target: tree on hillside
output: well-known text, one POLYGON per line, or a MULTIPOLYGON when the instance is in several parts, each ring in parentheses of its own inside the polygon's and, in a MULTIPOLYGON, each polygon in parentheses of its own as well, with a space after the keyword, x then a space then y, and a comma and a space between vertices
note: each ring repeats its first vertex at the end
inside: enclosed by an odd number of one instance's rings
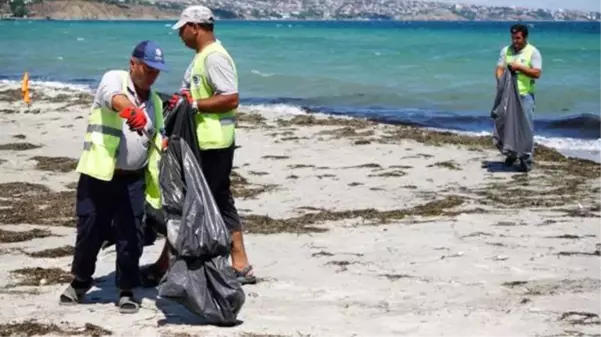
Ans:
POLYGON ((27 13, 27 9, 26 9, 24 0, 11 0, 10 4, 10 8, 13 15, 13 16, 18 17, 23 17, 28 14, 27 13))

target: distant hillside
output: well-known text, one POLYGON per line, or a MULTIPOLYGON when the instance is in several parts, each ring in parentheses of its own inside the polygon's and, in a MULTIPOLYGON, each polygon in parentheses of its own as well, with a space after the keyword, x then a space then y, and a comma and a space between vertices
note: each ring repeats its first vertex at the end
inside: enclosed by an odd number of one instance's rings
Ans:
POLYGON ((169 8, 150 4, 139 4, 112 2, 87 1, 83 0, 47 0, 42 2, 27 4, 28 17, 32 18, 69 19, 75 20, 79 19, 84 20, 113 19, 173 19, 178 18, 181 11, 180 9, 169 8))
POLYGON ((184 6, 195 4, 203 4, 212 8, 217 18, 271 20, 275 19, 296 20, 310 19, 315 20, 393 20, 412 21, 416 20, 433 21, 441 20, 466 21, 601 21, 601 13, 570 10, 555 10, 522 8, 514 6, 506 7, 457 4, 428 1, 402 0, 261 0, 0 0, 0 16, 7 16, 60 19, 176 19, 184 6))

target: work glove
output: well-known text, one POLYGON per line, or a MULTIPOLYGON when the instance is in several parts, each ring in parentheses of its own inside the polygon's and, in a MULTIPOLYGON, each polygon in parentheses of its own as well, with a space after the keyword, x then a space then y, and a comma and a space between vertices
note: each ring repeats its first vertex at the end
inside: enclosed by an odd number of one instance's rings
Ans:
POLYGON ((179 94, 177 93, 172 96, 168 103, 168 107, 169 109, 173 109, 176 105, 178 101, 181 97, 185 99, 192 105, 193 101, 190 91, 185 89, 182 89, 179 94))
POLYGON ((126 119, 129 126, 131 130, 135 131, 139 131, 143 129, 146 125, 147 121, 146 115, 145 115, 144 111, 139 108, 135 107, 128 107, 124 109, 119 113, 119 117, 126 119))

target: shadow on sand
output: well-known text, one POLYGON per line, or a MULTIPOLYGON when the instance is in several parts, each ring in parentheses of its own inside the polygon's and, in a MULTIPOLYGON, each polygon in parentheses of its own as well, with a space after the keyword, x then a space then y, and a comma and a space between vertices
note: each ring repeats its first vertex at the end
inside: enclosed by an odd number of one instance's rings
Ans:
MULTIPOLYGON (((135 295, 138 300, 148 299, 154 302, 157 308, 162 311, 165 317, 158 320, 158 326, 173 325, 216 325, 210 323, 189 310, 182 304, 177 301, 165 298, 158 297, 158 292, 157 288, 143 288, 141 287, 134 290, 135 295)), ((118 299, 118 290, 115 283, 115 273, 114 271, 104 276, 100 277, 95 280, 95 285, 96 289, 87 294, 82 304, 105 304, 116 303, 118 299)), ((232 327, 240 325, 244 321, 238 320, 235 325, 218 326, 225 327, 232 327)))

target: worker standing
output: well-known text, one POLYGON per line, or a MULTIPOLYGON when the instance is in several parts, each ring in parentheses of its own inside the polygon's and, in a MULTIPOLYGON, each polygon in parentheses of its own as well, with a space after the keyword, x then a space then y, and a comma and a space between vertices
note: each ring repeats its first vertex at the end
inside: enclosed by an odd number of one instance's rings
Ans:
POLYGON ((78 304, 92 285, 97 256, 103 242, 108 237, 114 236, 116 243, 116 283, 119 290, 118 308, 121 313, 136 313, 139 309, 139 302, 134 298, 133 289, 139 285, 139 260, 143 250, 143 221, 145 200, 156 208, 160 208, 160 192, 158 182, 158 164, 160 157, 159 149, 163 148, 166 140, 163 134, 163 108, 161 99, 151 88, 162 70, 166 69, 162 50, 154 41, 143 41, 135 47, 130 60, 129 70, 110 70, 104 74, 97 90, 90 114, 84 139, 83 150, 76 169, 80 174, 77 190, 76 209, 77 219, 77 235, 72 268, 73 280, 60 297, 60 304, 78 304))
MULTIPOLYGON (((502 49, 497 63, 496 72, 496 77, 498 81, 507 67, 512 71, 517 73, 517 84, 520 98, 524 112, 529 122, 531 130, 534 131, 533 123, 535 104, 535 80, 540 78, 542 70, 542 57, 538 49, 528 42, 529 31, 527 26, 520 24, 514 24, 510 29, 512 43, 502 49)), ((531 171, 533 163, 533 148, 529 153, 525 153, 521 158, 511 155, 506 158, 505 165, 512 166, 518 158, 520 161, 520 169, 525 172, 531 171)))
MULTIPOLYGON (((201 166, 206 180, 222 216, 232 236, 232 247, 231 252, 232 266, 238 280, 242 284, 256 283, 256 278, 247 257, 243 241, 242 226, 230 188, 230 175, 232 170, 235 145, 235 118, 239 100, 236 68, 233 59, 220 42, 214 37, 214 15, 208 7, 197 5, 185 8, 179 20, 172 28, 179 31, 179 36, 188 48, 193 49, 196 53, 185 74, 180 93, 187 98, 188 102, 198 111, 195 117, 197 135, 201 156, 201 166)), ((161 255, 156 263, 143 267, 142 272, 143 283, 149 286, 156 286, 168 268, 168 251, 166 245, 161 255)), ((170 103, 173 106, 180 97, 175 94, 170 103)))

